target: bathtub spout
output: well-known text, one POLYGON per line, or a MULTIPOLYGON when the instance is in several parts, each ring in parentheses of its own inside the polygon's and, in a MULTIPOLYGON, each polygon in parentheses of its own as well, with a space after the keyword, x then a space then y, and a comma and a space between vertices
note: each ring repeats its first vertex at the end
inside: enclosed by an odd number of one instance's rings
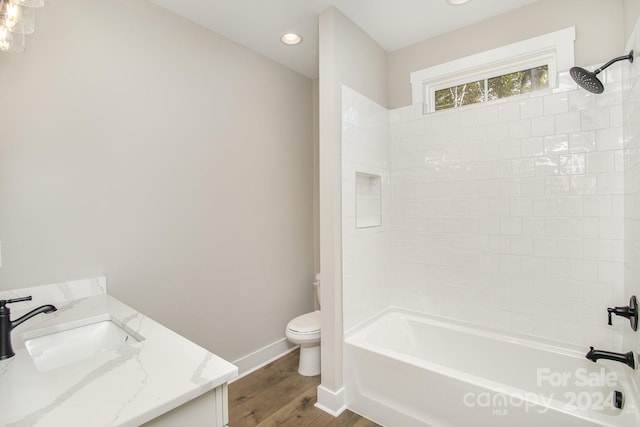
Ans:
POLYGON ((599 359, 606 359, 616 361, 625 364, 635 370, 635 359, 634 354, 632 351, 625 353, 618 353, 594 349, 594 347, 590 347, 590 351, 584 356, 591 361, 595 362, 599 359))

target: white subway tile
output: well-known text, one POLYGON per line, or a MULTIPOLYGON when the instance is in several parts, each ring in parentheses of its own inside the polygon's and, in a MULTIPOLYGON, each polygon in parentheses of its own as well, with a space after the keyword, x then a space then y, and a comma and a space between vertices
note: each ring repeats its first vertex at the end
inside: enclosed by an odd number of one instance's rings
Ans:
POLYGON ((568 92, 561 93, 547 96, 544 97, 544 115, 550 115, 568 112, 569 107, 568 98, 568 92))
POLYGON ((520 105, 518 102, 508 101, 498 105, 498 117, 500 121, 505 122, 516 120, 520 119, 520 105))
POLYGON ((622 218, 598 218, 598 237, 605 239, 624 239, 624 222, 622 218))
POLYGON ((571 176, 546 176, 545 179, 545 194, 550 196, 559 195, 569 195, 571 192, 571 176))
POLYGON ((597 176, 593 175, 573 175, 570 182, 571 190, 571 195, 576 195, 597 194, 597 176))
POLYGON ((504 122, 498 122, 487 127, 487 137, 489 141, 500 141, 508 139, 509 133, 509 128, 508 123, 504 122))
POLYGON ((529 255, 533 254, 533 239, 530 237, 510 237, 510 249, 512 254, 523 255, 529 255))
POLYGON ((572 154, 568 156, 560 156, 559 160, 560 164, 559 170, 561 174, 565 175, 569 175, 584 174, 586 170, 586 158, 585 154, 572 154))
POLYGON ((551 135, 555 133, 555 129, 556 123, 555 116, 541 116, 539 117, 535 117, 531 119, 531 132, 532 136, 544 136, 551 135))
POLYGON ((595 107, 595 95, 587 91, 583 90, 578 90, 569 92, 569 111, 575 111, 582 110, 595 107))
POLYGON ((522 234, 526 236, 538 236, 540 237, 545 236, 545 219, 541 217, 522 217, 522 234))
POLYGON ((582 216, 583 210, 582 202, 582 198, 578 196, 569 196, 567 197, 559 197, 557 200, 557 212, 558 216, 567 216, 571 217, 578 216, 582 216))
POLYGON ((535 175, 535 167, 533 158, 524 158, 520 159, 514 159, 512 162, 513 171, 512 176, 517 177, 530 177, 535 175))
POLYGON ((511 249, 510 248, 510 237, 508 236, 493 235, 489 235, 489 251, 495 253, 500 253, 504 254, 506 253, 510 253, 511 249))
POLYGON ((544 274, 551 277, 558 278, 571 278, 571 260, 567 259, 559 258, 545 258, 545 267, 544 274))
POLYGON ((555 129, 556 133, 561 134, 567 134, 581 131, 581 119, 580 112, 568 112, 570 113, 559 114, 555 115, 555 129))
POLYGON ((598 262, 599 274, 599 281, 615 285, 623 285, 624 281, 624 273, 623 264, 619 262, 598 262))
POLYGON ((515 140, 508 140, 506 141, 501 141, 499 145, 500 155, 500 159, 511 159, 520 157, 520 142, 515 140))
POLYGON ((581 128, 584 130, 591 130, 602 129, 606 128, 610 126, 610 112, 608 106, 603 108, 581 110, 580 114, 581 118, 581 128))
POLYGON ((498 198, 494 199, 489 199, 489 214, 495 216, 509 215, 510 211, 510 199, 506 198, 498 198))
POLYGON ((544 177, 528 177, 520 179, 520 194, 525 197, 533 197, 544 196, 545 192, 545 186, 544 177))
POLYGON ((595 239, 585 239, 583 242, 583 254, 584 258, 589 260, 596 261, 608 261, 612 260, 613 246, 613 240, 595 239))
POLYGON ((589 131, 587 132, 583 132, 573 133, 569 135, 569 153, 585 153, 592 152, 596 150, 596 135, 595 131, 589 131))
POLYGON ((598 280, 598 263, 588 260, 582 260, 572 259, 571 262, 571 278, 575 280, 586 281, 594 281, 598 280))
POLYGON ((608 195, 586 195, 582 197, 583 203, 583 212, 585 216, 611 216, 613 211, 613 207, 612 196, 608 195))
POLYGON ((545 267, 545 259, 541 257, 531 256, 521 256, 521 268, 522 274, 531 275, 531 276, 540 275, 544 271, 545 267))
POLYGON ((597 177, 597 190, 598 194, 624 194, 624 175, 619 172, 614 173, 606 174, 599 174, 597 177))
POLYGON ((522 232, 522 219, 519 217, 500 217, 500 230, 501 234, 514 235, 520 235, 522 232))
POLYGON ((520 179, 501 179, 500 182, 500 195, 504 197, 513 196, 520 196, 520 179))
POLYGON ((531 98, 526 98, 520 101, 520 114, 522 118, 530 118, 540 116, 544 113, 544 102, 543 97, 533 97, 531 98))
POLYGON ((562 155, 568 153, 569 139, 568 135, 564 134, 560 134, 562 135, 557 135, 544 137, 543 141, 544 147, 544 155, 562 155))
POLYGON ((541 176, 558 175, 560 171, 559 164, 559 156, 548 156, 544 157, 535 157, 535 176, 541 176))
POLYGON ((602 152, 594 152, 586 154, 586 161, 587 173, 591 174, 600 173, 613 172, 615 169, 614 159, 615 159, 613 151, 606 151, 602 152))
POLYGON ((478 120, 479 124, 492 124, 498 122, 498 109, 497 105, 492 105, 490 106, 483 106, 483 108, 480 108, 478 112, 478 120))
POLYGON ((534 255, 544 257, 558 257, 557 244, 557 240, 554 238, 536 237, 534 240, 534 255))
POLYGON ((531 119, 522 119, 515 121, 509 122, 509 138, 516 139, 527 138, 531 136, 531 119))
POLYGON ((623 144, 624 140, 623 135, 623 127, 612 128, 600 129, 596 131, 596 146, 598 151, 611 150, 618 150, 623 148, 623 144))
POLYGON ((527 157, 542 156, 544 152, 543 137, 534 137, 532 138, 527 138, 522 140, 520 145, 521 149, 521 153, 522 157, 527 157))
POLYGON ((533 212, 533 200, 530 198, 513 198, 510 202, 510 216, 532 216, 533 212))
POLYGON ((557 216, 557 198, 549 197, 538 197, 534 199, 533 212, 534 216, 546 217, 557 216))

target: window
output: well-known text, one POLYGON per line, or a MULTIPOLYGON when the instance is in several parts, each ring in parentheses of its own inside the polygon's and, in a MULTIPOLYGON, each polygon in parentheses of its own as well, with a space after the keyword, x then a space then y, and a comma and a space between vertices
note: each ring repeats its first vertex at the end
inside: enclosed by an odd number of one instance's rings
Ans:
POLYGON ((422 104, 424 113, 448 109, 556 87, 557 72, 569 70, 574 64, 574 53, 575 27, 565 29, 459 59, 411 73, 412 94, 413 104, 422 104))
POLYGON ((548 79, 548 64, 536 67, 522 70, 480 80, 435 90, 434 99, 435 111, 453 108, 527 93, 548 88, 549 84, 548 79))

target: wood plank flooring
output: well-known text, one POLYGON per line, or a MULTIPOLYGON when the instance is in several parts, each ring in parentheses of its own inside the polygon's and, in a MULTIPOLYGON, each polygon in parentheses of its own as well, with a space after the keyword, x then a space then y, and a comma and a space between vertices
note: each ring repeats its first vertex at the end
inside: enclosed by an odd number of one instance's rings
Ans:
POLYGON ((305 426, 314 427, 373 427, 378 425, 352 412, 347 410, 336 418, 315 407, 316 398, 316 389, 320 382, 320 376, 312 377, 304 377, 297 373, 299 351, 297 350, 229 385, 229 391, 230 427, 281 426, 301 427, 305 426))

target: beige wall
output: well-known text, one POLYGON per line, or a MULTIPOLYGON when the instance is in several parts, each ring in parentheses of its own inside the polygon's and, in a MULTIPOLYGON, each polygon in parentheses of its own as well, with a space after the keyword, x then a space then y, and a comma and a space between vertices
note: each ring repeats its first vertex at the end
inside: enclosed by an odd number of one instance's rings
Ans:
POLYGON ((319 403, 333 410, 337 410, 323 389, 331 394, 339 391, 342 385, 342 321, 341 182, 341 89, 344 84, 386 106, 387 102, 386 86, 387 82, 386 67, 387 56, 384 50, 350 20, 335 8, 331 7, 320 14, 319 21, 319 76, 320 170, 320 262, 323 280, 322 287, 322 383, 318 396, 319 403))
MULTIPOLYGON (((602 63, 616 56, 621 55, 626 41, 622 27, 623 17, 623 0, 541 0, 532 4, 481 22, 407 47, 390 53, 388 57, 389 91, 389 108, 396 108, 411 104, 411 88, 408 77, 411 72, 480 52, 571 26, 576 26, 575 58, 577 63, 584 66, 602 63)), ((633 0, 636 4, 633 9, 637 8, 638 0, 633 0)))
POLYGON ((0 129, 0 238, 3 258, 0 273, 0 290, 106 275, 111 294, 219 355, 232 360, 283 338, 287 321, 313 307, 312 81, 220 36, 142 0, 51 0, 39 13, 37 34, 29 37, 25 55, 0 55, 0 129))
POLYGON ((637 21, 640 16, 640 0, 623 0, 624 24, 624 42, 628 41, 632 33, 637 21))

